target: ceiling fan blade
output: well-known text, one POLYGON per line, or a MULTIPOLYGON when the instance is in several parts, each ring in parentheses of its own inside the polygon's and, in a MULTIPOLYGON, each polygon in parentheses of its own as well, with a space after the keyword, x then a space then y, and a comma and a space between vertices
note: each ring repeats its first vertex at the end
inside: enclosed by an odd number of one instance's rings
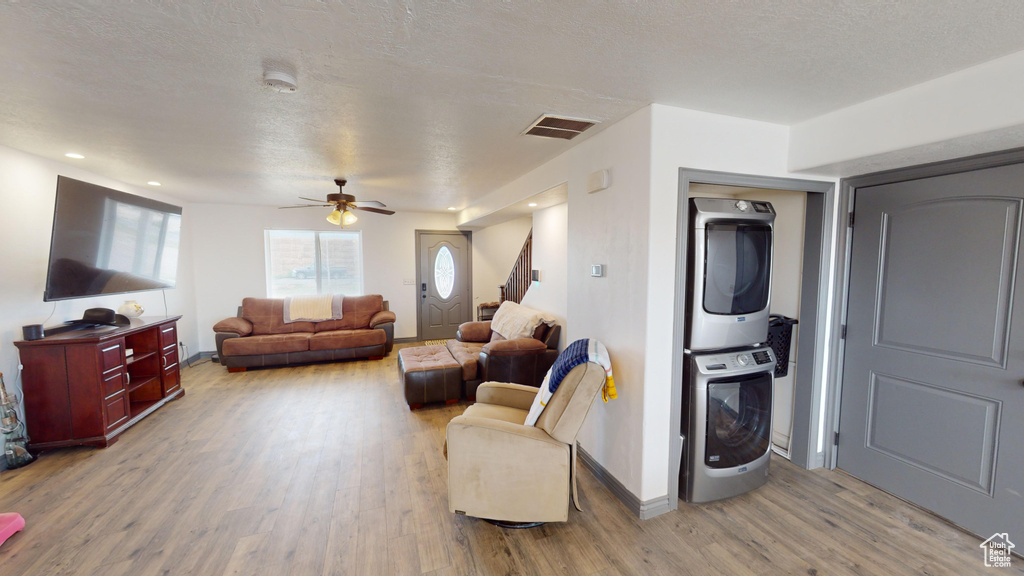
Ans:
POLYGON ((386 208, 386 204, 379 201, 373 200, 360 200, 357 204, 364 205, 368 205, 375 206, 383 208, 386 208))
POLYGON ((353 205, 349 205, 349 208, 353 209, 383 214, 386 215, 391 215, 395 213, 394 211, 371 207, 362 207, 353 205))
POLYGON ((304 197, 298 197, 301 199, 309 201, 319 203, 321 203, 326 202, 322 199, 316 199, 304 197))
POLYGON ((328 204, 308 204, 304 205, 300 205, 286 206, 278 207, 278 209, 294 208, 317 207, 328 207, 334 205, 328 204))

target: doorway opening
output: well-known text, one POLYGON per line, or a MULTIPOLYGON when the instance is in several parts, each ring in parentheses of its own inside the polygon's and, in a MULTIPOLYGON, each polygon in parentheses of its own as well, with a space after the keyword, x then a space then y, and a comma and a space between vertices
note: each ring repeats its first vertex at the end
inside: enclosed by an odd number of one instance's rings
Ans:
MULTIPOLYGON (((770 312, 800 321, 795 330, 787 377, 779 378, 774 399, 772 441, 775 451, 804 468, 820 467, 827 461, 821 437, 830 415, 822 408, 828 405, 827 388, 821 385, 826 373, 828 297, 830 293, 831 260, 835 211, 835 182, 766 177, 680 168, 679 174, 674 345, 671 422, 679 423, 682 417, 683 369, 687 274, 689 199, 699 196, 768 201, 776 208, 775 243, 770 312)), ((677 433, 670 438, 669 494, 679 494, 679 467, 683 457, 683 441, 677 433)))

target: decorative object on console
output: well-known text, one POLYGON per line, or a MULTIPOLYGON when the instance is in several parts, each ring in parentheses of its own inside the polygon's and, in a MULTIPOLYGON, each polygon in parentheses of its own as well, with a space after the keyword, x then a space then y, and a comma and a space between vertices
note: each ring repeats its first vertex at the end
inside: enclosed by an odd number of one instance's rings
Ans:
POLYGON ((126 300, 118 309, 118 313, 128 318, 139 318, 144 312, 144 308, 134 300, 126 300))
POLYGON ((127 326, 131 323, 128 318, 120 314, 116 314, 113 310, 104 308, 89 308, 83 314, 83 318, 75 323, 117 326, 127 326))
POLYGON ((44 328, 42 324, 32 324, 23 326, 23 340, 37 340, 44 337, 44 328))

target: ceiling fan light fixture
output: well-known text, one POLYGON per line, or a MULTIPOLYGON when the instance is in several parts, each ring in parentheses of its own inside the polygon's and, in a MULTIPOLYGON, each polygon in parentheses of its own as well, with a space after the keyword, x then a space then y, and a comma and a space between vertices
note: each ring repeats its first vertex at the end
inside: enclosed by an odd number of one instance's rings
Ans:
POLYGON ((342 214, 340 209, 336 209, 329 214, 325 219, 330 223, 336 225, 342 225, 342 214))
POLYGON ((352 212, 346 209, 340 216, 341 226, 348 226, 354 224, 359 219, 352 212))

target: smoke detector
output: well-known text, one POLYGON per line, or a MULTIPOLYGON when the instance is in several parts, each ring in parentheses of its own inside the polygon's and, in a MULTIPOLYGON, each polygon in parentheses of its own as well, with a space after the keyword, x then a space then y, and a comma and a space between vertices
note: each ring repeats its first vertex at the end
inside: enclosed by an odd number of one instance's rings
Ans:
POLYGON ((294 76, 285 72, 277 71, 267 71, 264 75, 264 85, 272 90, 283 93, 293 93, 297 91, 297 82, 294 76))

